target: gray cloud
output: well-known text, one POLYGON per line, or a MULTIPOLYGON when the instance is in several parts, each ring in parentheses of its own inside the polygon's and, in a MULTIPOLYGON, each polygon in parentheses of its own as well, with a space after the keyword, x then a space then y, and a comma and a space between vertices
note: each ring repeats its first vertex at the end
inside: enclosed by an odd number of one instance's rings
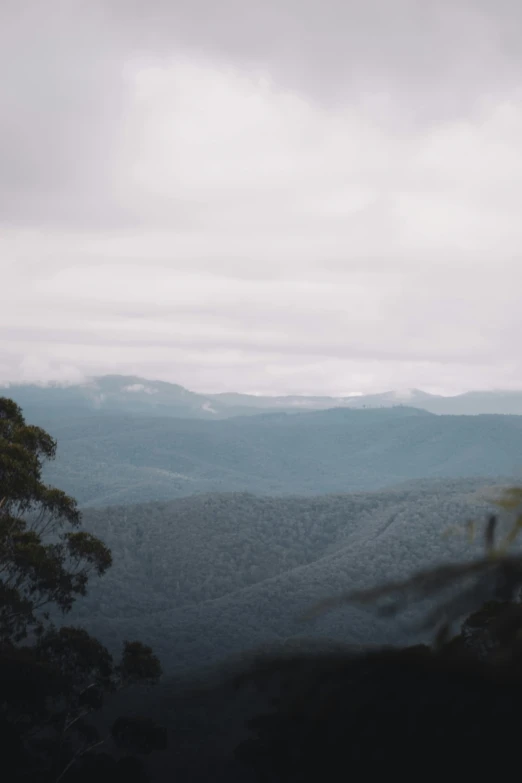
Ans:
POLYGON ((320 391, 334 393, 413 385, 456 392, 471 387, 522 386, 517 339, 522 326, 517 295, 521 280, 519 203, 522 197, 522 51, 519 46, 522 10, 516 2, 418 2, 275 0, 264 2, 194 0, 190 3, 52 0, 47 3, 4 2, 0 11, 0 66, 9 77, 0 84, 0 265, 6 294, 1 314, 0 380, 79 377, 84 373, 122 371, 167 378, 201 390, 320 391))
POLYGON ((269 0, 263 3, 246 3, 241 0, 225 0, 218 4, 198 0, 185 4, 174 4, 166 0, 155 0, 146 6, 139 0, 133 3, 122 0, 109 4, 113 23, 123 27, 128 40, 139 50, 170 51, 173 46, 182 46, 248 65, 267 65, 281 81, 317 98, 342 100, 372 93, 385 94, 389 91, 400 93, 405 104, 422 97, 410 110, 427 118, 469 109, 469 101, 482 97, 491 87, 509 89, 518 84, 521 61, 518 33, 522 12, 516 0, 454 2, 450 0, 432 3, 415 0, 397 0, 393 3, 371 0, 362 3, 343 0, 269 0))
MULTIPOLYGON (((260 68, 270 73, 278 84, 320 104, 358 106, 375 119, 403 134, 435 122, 464 117, 476 111, 487 95, 508 96, 520 85, 522 62, 518 33, 522 19, 521 7, 515 2, 420 3, 416 0, 349 2, 342 0, 269 0, 263 4, 229 0, 218 3, 202 0, 186 3, 94 0, 90 3, 54 0, 44 4, 30 0, 22 5, 14 2, 2 4, 0 34, 0 65, 9 78, 1 81, 0 100, 2 113, 0 214, 3 220, 76 223, 89 226, 134 225, 162 212, 160 202, 146 209, 121 197, 128 187, 121 151, 132 96, 126 69, 134 65, 165 61, 184 52, 195 59, 228 63, 243 69, 260 68)), ((182 198, 178 200, 179 222, 192 220, 182 198)), ((172 203, 167 215, 173 219, 172 203)))

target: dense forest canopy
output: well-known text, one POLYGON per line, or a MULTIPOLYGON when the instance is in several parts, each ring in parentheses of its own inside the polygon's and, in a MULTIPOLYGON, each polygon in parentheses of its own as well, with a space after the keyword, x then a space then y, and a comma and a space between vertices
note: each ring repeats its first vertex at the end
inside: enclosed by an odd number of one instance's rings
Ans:
POLYGON ((403 578, 421 568, 481 552, 480 540, 470 545, 466 529, 467 520, 484 518, 502 487, 470 480, 416 482, 390 491, 315 497, 270 498, 238 493, 198 496, 161 503, 84 510, 83 517, 85 528, 108 542, 116 556, 114 566, 76 610, 74 615, 116 647, 131 629, 138 629, 160 653, 167 672, 182 672, 261 645, 286 642, 291 638, 325 638, 351 644, 405 643, 414 638, 407 625, 383 623, 354 608, 345 608, 329 617, 306 623, 298 619, 308 606, 318 599, 349 588, 370 586, 388 578, 403 578))

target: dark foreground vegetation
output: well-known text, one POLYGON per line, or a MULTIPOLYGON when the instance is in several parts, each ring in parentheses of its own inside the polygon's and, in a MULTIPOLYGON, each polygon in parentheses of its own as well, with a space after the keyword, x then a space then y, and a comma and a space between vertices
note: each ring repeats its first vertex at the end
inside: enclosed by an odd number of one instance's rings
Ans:
MULTIPOLYGON (((371 779, 375 775, 418 777, 427 773, 450 774, 457 769, 473 777, 488 769, 505 772, 511 767, 516 769, 521 728, 520 701, 522 694, 522 657, 520 651, 511 650, 502 661, 480 661, 467 646, 461 637, 436 652, 423 646, 402 650, 383 651, 357 657, 351 661, 338 657, 320 656, 271 663, 256 673, 260 687, 276 666, 285 672, 285 688, 275 709, 249 720, 251 736, 237 747, 237 757, 256 781, 335 781, 354 776, 356 780, 371 779)), ((520 629, 520 613, 517 620, 520 629)))
POLYGON ((518 769, 522 695, 522 607, 517 599, 522 581, 522 559, 510 549, 521 524, 519 492, 508 493, 503 506, 514 522, 503 542, 496 546, 496 517, 491 516, 485 527, 486 555, 476 560, 425 570, 404 581, 371 590, 360 590, 311 608, 318 614, 346 602, 395 621, 416 602, 428 600, 423 629, 431 633, 433 644, 400 649, 321 651, 266 655, 219 678, 215 673, 190 691, 181 683, 161 682, 161 662, 144 641, 125 641, 118 657, 80 625, 59 625, 56 621, 84 598, 90 581, 111 568, 112 554, 100 538, 81 527, 81 516, 73 499, 41 482, 42 462, 55 456, 56 443, 43 430, 27 425, 17 404, 2 397, 0 404, 0 727, 2 779, 36 783, 180 781, 326 781, 371 779, 375 774, 415 779, 431 774, 497 774, 518 769))

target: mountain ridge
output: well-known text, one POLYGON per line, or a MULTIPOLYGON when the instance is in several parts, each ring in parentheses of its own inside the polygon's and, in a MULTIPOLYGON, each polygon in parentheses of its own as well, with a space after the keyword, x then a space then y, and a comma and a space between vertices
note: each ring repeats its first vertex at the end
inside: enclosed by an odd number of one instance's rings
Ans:
POLYGON ((77 413, 81 411, 94 412, 123 410, 133 413, 147 413, 151 415, 209 419, 229 418, 240 415, 258 415, 268 410, 292 413, 302 410, 321 410, 333 408, 363 408, 394 407, 405 405, 423 409, 436 414, 459 415, 495 414, 522 415, 522 390, 478 390, 452 396, 435 395, 416 388, 393 390, 375 394, 341 396, 325 395, 289 395, 267 396, 230 392, 208 394, 193 392, 178 384, 130 375, 114 375, 94 376, 82 384, 10 384, 0 387, 0 393, 11 396, 24 407, 36 412, 48 410, 77 413))

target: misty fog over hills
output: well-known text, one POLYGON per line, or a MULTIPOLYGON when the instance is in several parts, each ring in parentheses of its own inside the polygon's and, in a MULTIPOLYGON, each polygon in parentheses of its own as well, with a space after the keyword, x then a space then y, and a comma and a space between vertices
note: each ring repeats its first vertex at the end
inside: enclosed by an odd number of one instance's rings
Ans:
MULTIPOLYGON (((44 466, 43 480, 76 498, 82 511, 82 527, 105 542, 112 552, 113 565, 103 577, 92 580, 86 593, 67 616, 67 624, 84 628, 116 654, 128 639, 143 639, 159 656, 165 677, 157 693, 129 696, 129 709, 139 708, 167 725, 175 743, 164 774, 159 761, 158 780, 178 768, 205 781, 210 773, 199 749, 205 746, 207 757, 226 757, 242 735, 244 720, 268 700, 237 702, 220 690, 225 674, 243 671, 262 655, 342 654, 350 659, 370 649, 430 642, 430 633, 421 626, 431 600, 414 605, 394 621, 350 604, 310 621, 302 617, 317 601, 410 576, 422 569, 474 558, 483 551, 482 535, 470 542, 467 531, 471 519, 480 531, 503 488, 518 484, 522 459, 522 416, 514 414, 522 395, 494 392, 444 398, 417 392, 348 398, 262 398, 245 395, 198 395, 178 386, 131 377, 106 376, 85 387, 12 386, 2 391, 20 404, 27 421, 46 428, 58 442, 57 458, 44 466), (177 696, 192 682, 209 688, 204 697, 177 696), (223 737, 221 719, 228 715, 223 737)), ((62 625, 64 617, 53 611, 50 618, 62 625)))
POLYGON ((78 499, 86 527, 107 542, 113 553, 114 565, 73 612, 73 617, 115 646, 132 634, 148 639, 160 653, 167 672, 181 672, 214 664, 253 648, 307 637, 359 645, 400 642, 409 636, 406 630, 370 619, 366 613, 352 610, 321 620, 315 628, 303 628, 296 618, 321 596, 405 575, 416 569, 471 552, 464 536, 446 537, 449 526, 462 529, 469 517, 484 517, 489 504, 486 488, 518 483, 522 459, 522 416, 513 415, 522 393, 484 392, 446 398, 415 392, 401 397, 393 393, 353 398, 261 398, 244 395, 199 395, 175 385, 134 377, 106 376, 89 384, 70 387, 12 386, 5 390, 22 406, 26 419, 47 428, 58 441, 57 458, 45 467, 44 479, 78 499))
MULTIPOLYGON (((522 392, 476 392, 453 397, 434 396, 417 390, 353 397, 266 397, 238 394, 201 395, 177 385, 131 376, 111 375, 73 386, 11 385, 1 391, 20 405, 27 422, 44 427, 58 443, 56 458, 44 465, 43 480, 76 498, 82 511, 82 528, 100 538, 110 548, 114 564, 103 577, 91 580, 87 594, 75 603, 65 622, 86 629, 117 655, 126 639, 142 639, 160 658, 165 678, 155 693, 129 693, 126 710, 143 712, 167 726, 173 747, 165 758, 152 758, 153 780, 167 780, 174 769, 181 780, 208 780, 216 763, 227 781, 231 754, 243 735, 246 719, 270 707, 268 694, 238 700, 222 688, 227 674, 244 671, 262 656, 340 655, 349 660, 372 649, 430 642, 430 633, 421 627, 432 600, 415 603, 394 621, 350 604, 308 621, 302 617, 317 601, 410 576, 422 569, 475 558, 483 551, 482 535, 470 542, 467 532, 470 519, 481 529, 503 488, 521 483, 522 440, 522 392), (205 696, 179 695, 196 683, 205 686, 205 696)), ((65 618, 53 610, 50 619, 62 626, 65 618)), ((464 590, 465 580, 453 587, 464 590)))
MULTIPOLYGON (((469 517, 484 517, 489 504, 486 488, 516 483, 522 463, 522 416, 499 414, 436 414, 409 403, 429 400, 434 407, 453 401, 414 392, 402 406, 393 394, 363 398, 348 398, 345 407, 333 399, 306 398, 306 403, 320 408, 308 410, 286 401, 286 409, 247 407, 244 395, 221 395, 205 398, 174 385, 110 376, 96 381, 96 386, 63 388, 15 387, 8 390, 51 431, 59 444, 57 458, 46 467, 45 479, 74 496, 84 509, 84 525, 110 545, 115 564, 72 615, 115 647, 132 633, 146 638, 158 649, 167 672, 178 673, 223 662, 228 657, 275 644, 300 644, 299 639, 321 639, 350 645, 400 643, 408 638, 409 630, 370 618, 367 613, 349 609, 303 628, 298 615, 321 596, 406 575, 413 570, 472 553, 463 535, 447 536, 448 527, 462 530, 469 517), (249 415, 230 415, 240 409, 249 415)), ((501 410, 506 399, 516 403, 517 395, 488 394, 453 398, 454 405, 487 399, 501 410)))
POLYGON ((497 414, 522 415, 522 391, 473 391, 450 397, 432 394, 416 389, 411 389, 372 394, 339 397, 298 395, 290 396, 263 396, 234 393, 206 394, 192 392, 179 385, 162 381, 156 381, 134 376, 105 375, 77 385, 59 385, 11 384, 4 387, 5 391, 25 409, 28 414, 50 416, 57 413, 75 415, 93 412, 126 412, 136 414, 208 419, 219 419, 242 415, 254 415, 270 410, 289 412, 335 408, 375 408, 405 405, 438 414, 455 415, 497 414))

